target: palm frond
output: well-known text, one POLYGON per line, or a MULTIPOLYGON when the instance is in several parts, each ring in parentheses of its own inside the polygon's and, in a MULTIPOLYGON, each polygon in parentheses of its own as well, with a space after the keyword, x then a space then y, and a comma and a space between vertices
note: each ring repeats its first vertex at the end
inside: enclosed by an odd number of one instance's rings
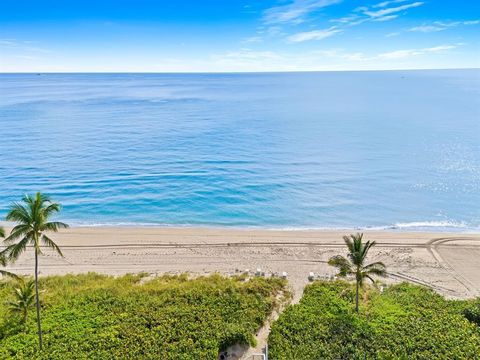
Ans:
POLYGON ((358 233, 356 234, 351 234, 348 236, 344 236, 343 238, 347 245, 349 251, 348 256, 353 264, 357 266, 361 265, 362 261, 363 253, 363 246, 362 242, 363 234, 358 233))
POLYGON ((364 234, 362 233, 357 233, 354 235, 352 235, 353 238, 360 243, 362 243, 364 234))
POLYGON ((1 270, 0 268, 0 275, 4 277, 8 277, 19 280, 21 278, 17 275, 11 272, 5 270, 1 270))
POLYGON ((46 235, 44 233, 42 237, 42 242, 48 247, 56 251, 59 255, 63 257, 63 254, 61 250, 55 242, 46 235))
POLYGON ((45 200, 44 201, 44 196, 39 192, 37 192, 33 198, 29 197, 29 206, 30 204, 32 214, 35 219, 40 220, 41 218, 41 212, 42 206, 45 200))
POLYGON ((3 227, 0 227, 0 237, 4 238, 5 236, 5 231, 3 227))
POLYGON ((377 262, 371 263, 365 266, 364 269, 367 270, 373 268, 384 268, 386 267, 384 263, 379 261, 377 262))
MULTIPOLYGON (((9 277, 17 279, 19 279, 19 276, 15 274, 5 270, 0 269, 0 275, 4 277, 9 277)), ((2 251, 0 254, 0 266, 5 267, 7 264, 7 260, 2 251)))
POLYGON ((59 229, 64 228, 64 229, 69 227, 68 225, 62 222, 55 221, 57 222, 48 222, 44 224, 43 229, 49 231, 58 232, 59 229))
POLYGON ((44 217, 47 219, 53 214, 59 212, 61 208, 60 204, 56 203, 50 202, 43 210, 44 217))
POLYGON ((328 264, 335 267, 339 269, 339 274, 337 275, 344 277, 352 273, 352 270, 350 262, 344 257, 340 255, 336 255, 338 256, 331 257, 328 262, 328 264))
POLYGON ((1 270, 0 268, 0 275, 4 277, 8 277, 16 279, 20 279, 21 278, 17 275, 11 272, 5 270, 1 270))
POLYGON ((0 252, 0 266, 1 266, 5 267, 7 264, 6 258, 3 253, 3 252, 4 251, 0 252))
POLYGON ((59 210, 59 205, 57 204, 52 203, 49 197, 43 193, 37 192, 35 196, 34 205, 35 214, 44 218, 45 220, 45 211, 50 205, 54 205, 53 208, 57 207, 59 210))
POLYGON ((381 262, 375 262, 364 267, 363 270, 365 273, 379 276, 383 276, 383 277, 387 275, 386 268, 385 264, 381 262))
POLYGON ((31 280, 27 282, 19 281, 19 287, 14 289, 14 300, 7 302, 10 311, 15 312, 26 313, 29 308, 33 307, 35 300, 35 287, 34 281, 31 280))
POLYGON ((20 238, 26 237, 30 238, 29 234, 32 230, 29 224, 21 224, 17 225, 12 229, 10 234, 4 241, 5 245, 11 243, 20 238))
POLYGON ((370 248, 376 245, 376 242, 374 241, 368 241, 363 245, 361 257, 362 259, 362 264, 368 254, 370 248))
POLYGON ((343 236, 343 239, 345 243, 346 244, 349 251, 351 253, 355 252, 353 239, 353 235, 345 236, 347 235, 343 236))
POLYGON ((40 205, 44 205, 47 202, 51 202, 50 197, 47 195, 43 193, 39 192, 38 191, 35 195, 35 202, 40 205))
POLYGON ((25 237, 17 243, 7 246, 5 250, 1 252, 7 257, 8 261, 9 260, 13 262, 17 260, 21 254, 25 251, 27 246, 29 242, 29 239, 25 237))
POLYGON ((32 218, 28 208, 23 205, 18 203, 14 203, 12 207, 10 209, 6 216, 6 220, 15 222, 20 223, 27 224, 32 222, 32 218))

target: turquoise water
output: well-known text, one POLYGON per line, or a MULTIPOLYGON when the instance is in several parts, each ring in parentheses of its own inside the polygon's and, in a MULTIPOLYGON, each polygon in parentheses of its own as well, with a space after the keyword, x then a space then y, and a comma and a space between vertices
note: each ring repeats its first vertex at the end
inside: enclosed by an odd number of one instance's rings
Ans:
POLYGON ((480 230, 480 70, 434 71, 250 74, 0 74, 0 215, 4 215, 9 204, 23 194, 41 190, 63 204, 62 219, 76 224, 219 226, 280 228, 380 228, 447 230, 480 230))

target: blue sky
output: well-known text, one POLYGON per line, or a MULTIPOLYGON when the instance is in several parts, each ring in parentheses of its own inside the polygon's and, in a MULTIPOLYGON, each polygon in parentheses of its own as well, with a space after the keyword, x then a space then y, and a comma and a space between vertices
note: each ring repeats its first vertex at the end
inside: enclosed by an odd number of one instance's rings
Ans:
POLYGON ((347 0, 205 0, 201 1, 173 0, 1 0, 0 5, 0 72, 92 71, 173 72, 348 70, 480 67, 480 0, 377 0, 369 1, 347 0))

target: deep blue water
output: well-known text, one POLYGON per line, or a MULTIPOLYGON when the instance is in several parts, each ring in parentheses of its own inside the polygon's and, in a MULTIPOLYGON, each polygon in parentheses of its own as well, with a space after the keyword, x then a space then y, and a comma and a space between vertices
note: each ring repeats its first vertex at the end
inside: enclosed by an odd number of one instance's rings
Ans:
POLYGON ((480 229, 480 70, 246 74, 0 74, 0 216, 4 216, 9 204, 24 194, 42 190, 64 205, 61 218, 75 224, 143 224, 221 226, 281 228, 357 228, 452 229, 465 230, 480 229))

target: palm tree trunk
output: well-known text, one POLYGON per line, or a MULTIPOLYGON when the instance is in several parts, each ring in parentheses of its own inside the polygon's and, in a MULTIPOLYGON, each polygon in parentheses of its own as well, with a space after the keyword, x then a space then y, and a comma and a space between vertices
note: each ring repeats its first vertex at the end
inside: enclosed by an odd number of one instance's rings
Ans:
POLYGON ((355 308, 357 313, 359 313, 359 282, 357 278, 356 285, 356 306, 355 308))
POLYGON ((39 347, 41 351, 42 349, 43 342, 42 339, 42 331, 41 326, 40 307, 39 294, 38 283, 38 253, 35 248, 35 281, 36 301, 37 321, 38 331, 39 343, 39 347))

